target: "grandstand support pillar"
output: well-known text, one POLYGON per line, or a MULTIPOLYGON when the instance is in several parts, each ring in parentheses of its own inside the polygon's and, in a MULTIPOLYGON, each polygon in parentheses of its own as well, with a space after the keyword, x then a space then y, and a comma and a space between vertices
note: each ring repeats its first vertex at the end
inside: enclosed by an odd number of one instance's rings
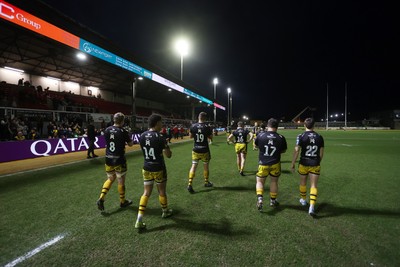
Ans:
POLYGON ((132 84, 132 109, 131 124, 130 126, 132 130, 135 130, 136 128, 136 95, 137 79, 135 78, 132 84))
POLYGON ((195 106, 195 104, 194 103, 190 104, 192 105, 192 121, 196 121, 195 106))

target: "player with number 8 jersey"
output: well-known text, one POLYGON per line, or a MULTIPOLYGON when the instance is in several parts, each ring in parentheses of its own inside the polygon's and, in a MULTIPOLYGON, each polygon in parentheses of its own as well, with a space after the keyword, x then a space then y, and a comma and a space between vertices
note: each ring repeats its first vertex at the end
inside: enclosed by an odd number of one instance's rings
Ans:
POLYGON ((125 179, 127 171, 127 167, 125 155, 125 145, 133 146, 133 142, 130 137, 128 132, 123 127, 125 119, 125 115, 120 112, 113 115, 114 124, 106 129, 104 134, 106 142, 105 168, 107 175, 107 180, 104 182, 99 199, 96 203, 99 210, 104 211, 104 203, 106 195, 109 191, 113 183, 117 178, 118 182, 118 190, 120 198, 120 207, 124 208, 132 204, 132 201, 125 199, 125 179))

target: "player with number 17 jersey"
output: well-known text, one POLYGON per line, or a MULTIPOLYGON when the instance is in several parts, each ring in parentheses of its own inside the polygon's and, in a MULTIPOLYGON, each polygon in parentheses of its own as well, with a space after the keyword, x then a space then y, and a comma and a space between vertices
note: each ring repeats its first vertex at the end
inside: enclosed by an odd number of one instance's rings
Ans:
POLYGON ((259 165, 273 165, 280 162, 281 158, 281 153, 287 150, 287 143, 285 137, 275 132, 271 131, 265 131, 267 132, 262 132, 256 137, 255 142, 256 145, 259 149, 259 165))

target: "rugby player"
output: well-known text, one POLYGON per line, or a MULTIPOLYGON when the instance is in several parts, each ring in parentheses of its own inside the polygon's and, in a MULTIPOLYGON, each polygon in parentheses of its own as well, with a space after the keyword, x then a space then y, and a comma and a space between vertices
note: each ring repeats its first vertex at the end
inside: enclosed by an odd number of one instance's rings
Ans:
POLYGON ((140 199, 138 213, 135 228, 140 229, 146 228, 146 224, 143 222, 143 218, 149 198, 152 192, 154 183, 156 183, 159 195, 159 200, 162 210, 162 218, 166 218, 172 215, 172 209, 168 209, 166 189, 167 181, 167 172, 164 158, 164 154, 167 158, 171 158, 172 152, 169 147, 167 139, 160 133, 162 126, 162 118, 158 115, 151 115, 149 118, 149 130, 141 134, 140 139, 140 145, 143 153, 144 163, 142 171, 144 182, 144 192, 140 199))
POLYGON ((310 178, 310 204, 308 213, 312 216, 316 216, 315 210, 315 206, 317 198, 317 186, 321 168, 320 164, 322 160, 324 152, 324 140, 321 135, 314 131, 314 126, 315 122, 313 118, 307 118, 304 123, 306 131, 297 136, 296 143, 293 155, 291 167, 292 171, 294 171, 296 162, 301 149, 298 171, 300 175, 300 184, 299 188, 300 192, 300 200, 301 205, 306 206, 307 204, 306 198, 307 192, 307 178, 310 178))
POLYGON ((240 175, 245 176, 243 170, 244 172, 245 160, 246 162, 247 148, 247 143, 251 141, 253 138, 253 133, 248 130, 243 128, 243 123, 244 122, 240 121, 237 124, 237 129, 230 134, 227 139, 228 144, 233 141, 232 140, 234 136, 235 140, 235 150, 237 157, 237 165, 240 175))
POLYGON ((270 175, 270 206, 275 206, 279 205, 277 200, 278 188, 278 180, 281 173, 281 154, 286 152, 287 148, 287 143, 285 137, 277 133, 278 123, 276 119, 272 118, 267 121, 267 131, 258 134, 255 140, 255 144, 259 149, 259 162, 258 171, 256 175, 256 183, 257 205, 258 210, 262 212, 263 204, 263 200, 264 186, 266 178, 270 175))
POLYGON ((205 122, 208 115, 204 112, 200 112, 198 116, 198 122, 191 125, 189 137, 194 139, 194 145, 192 151, 192 164, 191 168, 189 172, 189 179, 187 189, 191 194, 195 192, 192 185, 193 179, 194 179, 197 167, 200 160, 203 162, 203 167, 204 187, 211 187, 214 185, 209 180, 209 164, 211 157, 209 146, 209 139, 212 143, 213 133, 212 135, 212 130, 205 122))
POLYGON ((118 183, 118 189, 120 201, 120 207, 123 208, 132 204, 132 201, 125 199, 125 179, 127 171, 127 165, 125 155, 125 145, 133 146, 133 142, 128 133, 123 127, 125 118, 124 114, 120 112, 113 115, 114 124, 108 127, 104 132, 106 143, 105 172, 106 170, 107 178, 103 185, 100 196, 96 203, 99 210, 104 211, 104 203, 106 195, 117 177, 118 183))

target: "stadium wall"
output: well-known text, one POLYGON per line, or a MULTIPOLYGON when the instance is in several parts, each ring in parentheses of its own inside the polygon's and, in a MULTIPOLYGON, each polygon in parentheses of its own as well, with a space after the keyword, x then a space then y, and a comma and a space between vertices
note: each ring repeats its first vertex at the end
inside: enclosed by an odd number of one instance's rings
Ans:
MULTIPOLYGON (((0 159, 0 163, 31 158, 46 157, 55 155, 87 150, 89 146, 89 140, 85 137, 77 137, 75 138, 63 138, 32 140, 0 142, 0 159)), ((106 144, 104 136, 96 136, 95 148, 105 148, 106 144)), ((135 144, 139 143, 140 134, 132 134, 131 137, 135 144)))

